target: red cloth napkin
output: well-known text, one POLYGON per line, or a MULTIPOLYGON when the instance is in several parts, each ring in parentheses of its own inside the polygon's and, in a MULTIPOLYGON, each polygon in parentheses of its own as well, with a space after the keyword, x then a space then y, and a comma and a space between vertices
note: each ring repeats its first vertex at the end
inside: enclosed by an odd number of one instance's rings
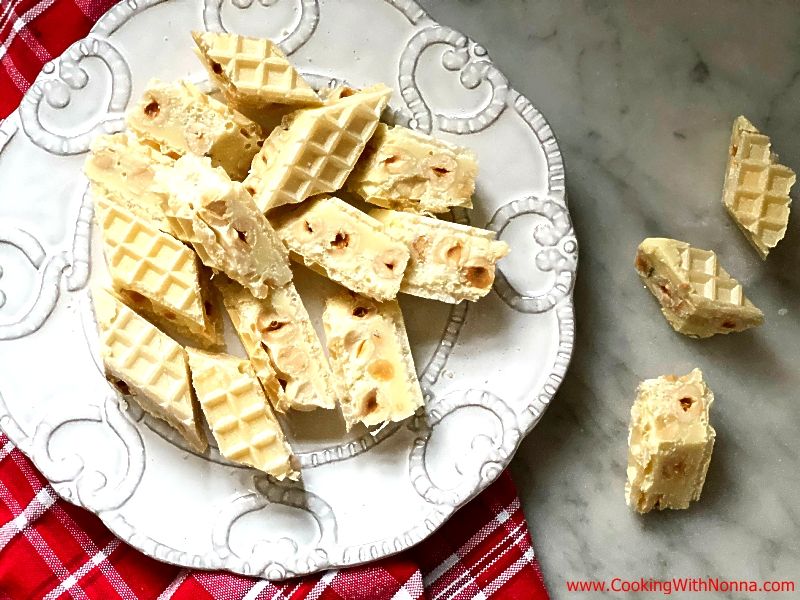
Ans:
MULTIPOLYGON (((161 563, 144 555, 116 538, 96 516, 59 498, 51 486, 27 458, 4 435, 0 434, 0 596, 14 600, 73 598, 78 599, 171 599, 178 600, 279 598, 329 600, 447 599, 494 598, 529 600, 548 599, 515 486, 507 473, 460 511, 425 542, 405 552, 371 564, 278 583, 218 572, 198 571, 161 563)), ((72 42, 85 36, 94 22, 115 3, 109 0, 0 0, 0 120, 13 111, 45 62, 60 55, 72 42)))

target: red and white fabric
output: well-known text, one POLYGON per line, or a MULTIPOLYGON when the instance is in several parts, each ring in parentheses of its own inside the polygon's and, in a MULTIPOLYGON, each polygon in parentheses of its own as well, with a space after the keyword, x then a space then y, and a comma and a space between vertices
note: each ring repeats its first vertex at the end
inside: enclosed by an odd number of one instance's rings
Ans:
MULTIPOLYGON (((201 600, 205 599, 380 600, 441 600, 482 598, 544 600, 548 598, 514 484, 507 473, 460 511, 425 542, 398 555, 368 565, 277 583, 219 572, 198 571, 161 563, 144 555, 116 538, 94 515, 59 498, 28 458, 0 433, 0 598, 15 600, 53 599, 146 599, 201 600)), ((114 2, 107 0, 0 0, 0 121, 12 112, 45 63, 61 54, 72 42, 85 36, 93 24, 114 2)))

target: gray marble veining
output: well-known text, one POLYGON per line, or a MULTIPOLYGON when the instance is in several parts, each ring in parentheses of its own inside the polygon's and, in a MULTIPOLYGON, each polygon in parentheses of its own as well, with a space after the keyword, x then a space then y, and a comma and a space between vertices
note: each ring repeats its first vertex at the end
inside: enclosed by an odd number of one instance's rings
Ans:
POLYGON ((717 577, 728 579, 795 579, 800 571, 800 290, 800 205, 796 205, 786 238, 763 264, 725 213, 720 198, 730 127, 735 115, 745 114, 770 135, 782 161, 800 171, 800 5, 793 2, 666 2, 490 0, 428 0, 421 3, 434 16, 482 42, 516 87, 548 116, 565 158, 571 210, 582 248, 576 293, 578 337, 572 367, 551 408, 520 450, 512 468, 531 525, 536 551, 553 598, 568 597, 566 579, 717 577), (637 382, 664 373, 682 373, 701 367, 717 397, 711 420, 719 434, 702 500, 688 510, 637 516, 624 503, 627 422, 637 382), (766 325, 751 332, 696 341, 672 333, 632 268, 636 245, 646 236, 675 237, 718 252, 723 265, 744 284, 750 297, 766 314, 766 325))

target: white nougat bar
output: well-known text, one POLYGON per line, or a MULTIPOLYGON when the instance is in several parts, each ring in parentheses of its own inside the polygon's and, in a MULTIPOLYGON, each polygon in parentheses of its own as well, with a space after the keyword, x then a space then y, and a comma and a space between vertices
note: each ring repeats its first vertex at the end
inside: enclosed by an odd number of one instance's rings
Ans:
POLYGON ((163 206, 171 227, 178 238, 191 244, 204 264, 216 271, 220 271, 245 286, 257 297, 266 297, 270 286, 282 286, 292 279, 287 249, 262 213, 256 208, 250 195, 239 182, 232 181, 222 169, 212 167, 209 159, 187 155, 176 161, 174 168, 159 174, 159 181, 164 188, 163 206))
POLYGON ((224 277, 216 277, 213 282, 221 292, 224 304, 238 335, 275 410, 282 413, 292 410, 308 411, 319 408, 334 409, 338 398, 333 379, 323 348, 301 299, 292 283, 271 290, 265 299, 257 299, 246 289, 224 277))
POLYGON ((762 133, 744 116, 738 116, 733 125, 723 192, 723 203, 734 221, 762 259, 766 259, 769 251, 777 245, 786 233, 791 205, 790 191, 797 178, 792 169, 778 163, 778 156, 772 152, 770 138, 762 133))
POLYGON ((661 304, 664 316, 676 331, 692 337, 703 337, 740 331, 763 324, 764 314, 746 298, 742 285, 728 274, 719 264, 717 255, 712 251, 695 248, 684 242, 666 238, 647 238, 639 245, 635 266, 643 282, 661 304))
POLYGON ((292 463, 292 452, 250 363, 246 360, 224 354, 213 354, 187 347, 192 383, 201 407, 223 456, 233 461, 254 467, 280 480, 287 478, 297 480, 299 476, 292 463))
POLYGON ((198 90, 194 85, 184 81, 165 83, 158 80, 151 80, 142 97, 126 114, 126 124, 139 138, 153 145, 162 152, 177 157, 188 153, 210 157, 214 166, 222 166, 232 179, 240 181, 246 177, 252 160, 263 142, 263 137, 260 127, 241 114, 198 90))
POLYGON ((444 213, 453 207, 472 208, 472 201, 478 169, 476 156, 471 150, 451 144, 403 127, 379 124, 347 182, 347 189, 357 194, 366 201, 385 208, 423 213, 444 213))
POLYGON ((95 218, 102 234, 104 255, 114 291, 130 306, 167 331, 190 338, 193 343, 209 349, 216 349, 222 345, 222 330, 221 313, 214 308, 213 298, 208 295, 197 258, 191 249, 172 236, 156 228, 152 222, 138 217, 133 212, 101 195, 94 195, 95 218))
POLYGON ((277 213, 270 214, 270 219, 279 235, 296 259, 349 289, 380 301, 393 299, 397 294, 409 257, 409 251, 405 244, 387 235, 382 224, 373 218, 335 197, 317 197, 296 206, 286 208, 277 213))
POLYGON ((153 225, 165 232, 171 231, 161 206, 161 197, 156 191, 156 172, 173 167, 174 159, 141 142, 128 131, 114 134, 97 136, 92 142, 90 150, 84 163, 84 172, 89 179, 96 195, 101 195, 131 211, 138 217, 151 221, 153 225))
POLYGON ((192 395, 186 353, 180 345, 124 304, 111 292, 98 288, 93 291, 93 301, 100 342, 100 351, 107 377, 122 393, 130 394, 145 411, 168 424, 181 434, 196 451, 204 452, 208 444, 200 423, 198 406, 192 395))
POLYGON ((683 377, 665 376, 644 381, 639 386, 636 399, 632 408, 629 435, 629 451, 625 495, 627 504, 640 513, 648 512, 653 509, 686 509, 691 502, 700 499, 715 440, 715 431, 709 423, 709 409, 715 397, 706 385, 700 370, 696 369, 683 377))
POLYGON ((299 203, 314 195, 334 192, 341 188, 374 131, 391 94, 391 90, 382 84, 349 93, 316 108, 299 110, 287 116, 279 127, 273 130, 254 159, 245 184, 251 192, 259 209, 265 212, 282 205, 299 203))
POLYGON ((494 281, 497 261, 508 254, 509 248, 505 241, 497 241, 495 232, 405 212, 377 209, 369 214, 382 223, 387 233, 407 245, 410 251, 410 260, 400 288, 400 292, 450 303, 458 303, 464 300, 475 301, 489 293, 494 281))
POLYGON ((231 33, 207 32, 192 32, 196 46, 196 54, 206 68, 210 78, 221 90, 230 105, 245 112, 268 108, 274 103, 303 106, 320 105, 322 101, 313 89, 299 74, 276 44, 267 39, 249 37, 231 33))
POLYGON ((348 428, 359 422, 369 426, 404 420, 412 415, 424 402, 410 349, 401 311, 396 300, 380 303, 353 293, 346 292, 327 299, 323 321, 331 363, 334 373, 346 391, 342 404, 342 411, 348 428))

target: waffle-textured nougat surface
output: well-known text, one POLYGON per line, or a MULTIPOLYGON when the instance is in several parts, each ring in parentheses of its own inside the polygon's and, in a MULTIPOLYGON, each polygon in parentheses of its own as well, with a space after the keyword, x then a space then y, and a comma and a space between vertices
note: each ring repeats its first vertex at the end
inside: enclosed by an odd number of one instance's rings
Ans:
POLYGON ((791 200, 789 193, 796 179, 794 171, 786 166, 779 164, 777 155, 771 152, 771 142, 769 137, 761 133, 744 116, 738 116, 733 125, 723 192, 723 203, 735 222, 762 259, 766 259, 769 252, 785 235, 788 223, 791 200))
POLYGON ((207 446, 207 441, 200 424, 197 406, 192 395, 186 353, 181 346, 123 303, 110 292, 103 289, 96 289, 93 293, 93 303, 98 326, 101 355, 108 379, 123 393, 130 394, 145 411, 166 422, 183 436, 196 451, 203 452, 207 446))
POLYGON ((314 195, 333 192, 341 188, 378 124, 378 120, 390 97, 392 90, 381 84, 355 92, 323 106, 296 111, 285 118, 283 124, 271 133, 254 159, 245 184, 253 195, 257 206, 264 212, 279 206, 298 203, 314 195))
POLYGON ((320 105, 322 101, 313 89, 299 74, 276 44, 269 40, 229 33, 207 32, 192 32, 197 47, 196 53, 207 70, 211 79, 222 91, 229 104, 241 110, 267 108, 273 103, 303 106, 320 105))
POLYGON ((151 222, 140 218, 132 212, 100 195, 94 195, 95 220, 101 231, 105 258, 113 289, 126 303, 152 320, 161 328, 190 338, 193 342, 205 348, 216 348, 222 344, 220 321, 208 312, 212 304, 205 292, 196 256, 192 250, 178 240, 158 229, 151 222))
POLYGON ((743 286, 720 266, 717 255, 712 251, 695 248, 684 242, 666 238, 648 238, 641 243, 638 249, 635 266, 643 282, 661 304, 663 314, 673 328, 680 333, 694 337, 703 337, 740 331, 763 324, 763 313, 745 296, 743 286))
POLYGON ((279 479, 297 479, 299 475, 292 465, 292 453, 281 428, 270 407, 260 383, 248 361, 224 354, 213 354, 191 348, 187 348, 193 387, 222 455, 233 461, 251 466, 279 479))

